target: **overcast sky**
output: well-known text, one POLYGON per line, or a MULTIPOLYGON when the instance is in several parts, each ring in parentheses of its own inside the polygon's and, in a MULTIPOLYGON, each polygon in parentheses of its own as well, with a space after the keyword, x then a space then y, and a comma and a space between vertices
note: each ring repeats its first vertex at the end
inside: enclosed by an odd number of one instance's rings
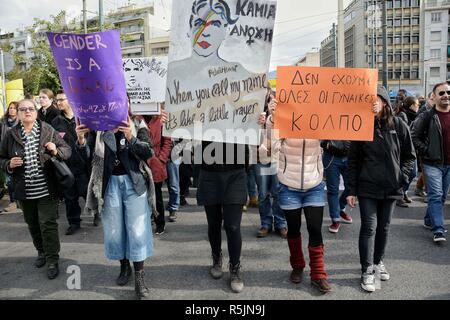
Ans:
MULTIPOLYGON (((277 14, 273 44, 271 70, 278 65, 289 64, 301 58, 308 51, 315 47, 320 47, 320 42, 328 35, 333 22, 337 22, 337 0, 278 0, 277 14)), ((2 33, 33 24, 33 18, 48 19, 50 15, 55 14, 65 9, 71 16, 81 15, 82 0, 43 0, 35 1, 13 0, 0 0, 0 28, 2 33)), ((137 0, 104 0, 104 11, 106 12, 129 3, 145 4, 153 1, 137 0)), ((87 0, 87 10, 91 11, 88 15, 93 16, 98 10, 98 0, 87 0)), ((161 0, 169 9, 171 6, 171 0, 161 0)), ((345 0, 344 5, 351 1, 345 0)))

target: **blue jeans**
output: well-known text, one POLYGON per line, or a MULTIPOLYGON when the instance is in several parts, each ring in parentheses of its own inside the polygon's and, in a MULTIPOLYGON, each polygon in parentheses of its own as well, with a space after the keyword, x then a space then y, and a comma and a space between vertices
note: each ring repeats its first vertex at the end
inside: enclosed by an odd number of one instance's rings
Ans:
POLYGON ((295 210, 300 208, 309 207, 325 207, 325 184, 322 180, 318 185, 312 188, 306 190, 302 190, 289 187, 280 182, 278 185, 279 205, 282 210, 295 210))
POLYGON ((261 227, 270 230, 272 229, 272 224, 274 224, 275 228, 279 230, 287 227, 285 216, 278 203, 278 181, 277 174, 269 175, 265 174, 263 168, 270 168, 270 164, 265 165, 263 164, 255 164, 256 182, 258 189, 258 199, 259 211, 261 222, 261 227))
POLYGON ((417 175, 417 160, 415 160, 413 166, 412 170, 410 171, 409 178, 409 182, 405 184, 404 183, 403 190, 405 194, 406 194, 409 189, 412 182, 417 175))
POLYGON ((140 196, 135 192, 132 181, 128 175, 114 176, 110 178, 104 198, 104 205, 102 213, 102 218, 104 234, 105 255, 108 259, 115 260, 121 260, 125 258, 133 262, 140 262, 153 255, 153 239, 151 223, 151 210, 149 206, 146 192, 140 196))
POLYGON ((252 198, 254 198, 257 196, 256 183, 255 165, 251 165, 248 170, 247 175, 247 182, 248 196, 252 198))
POLYGON ((438 166, 432 166, 424 164, 424 171, 428 195, 428 205, 426 215, 424 219, 425 224, 432 226, 432 230, 434 234, 441 232, 442 234, 446 231, 444 227, 444 216, 443 211, 444 205, 450 186, 450 165, 438 166))
POLYGON ((346 199, 348 195, 348 190, 346 186, 347 182, 347 158, 334 156, 324 151, 323 158, 323 164, 325 172, 327 191, 327 197, 329 209, 329 213, 332 221, 337 222, 341 220, 340 216, 340 212, 344 211, 347 203, 346 199), (342 175, 344 182, 345 189, 339 198, 339 193, 340 175, 342 175))
POLYGON ((168 183, 169 199, 167 209, 170 212, 178 211, 180 203, 180 199, 179 168, 180 163, 176 162, 172 162, 171 160, 167 162, 168 183))

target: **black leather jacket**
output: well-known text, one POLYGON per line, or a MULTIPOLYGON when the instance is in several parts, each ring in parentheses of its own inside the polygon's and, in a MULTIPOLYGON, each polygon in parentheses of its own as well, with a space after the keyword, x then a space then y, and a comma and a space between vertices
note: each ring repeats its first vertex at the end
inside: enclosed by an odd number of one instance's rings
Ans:
POLYGON ((442 128, 435 108, 433 108, 420 114, 416 120, 414 121, 411 134, 414 145, 417 151, 422 158, 424 163, 430 165, 444 165, 444 155, 442 133, 442 128))
POLYGON ((351 142, 347 140, 322 140, 320 144, 320 145, 324 150, 326 152, 334 156, 341 157, 347 157, 350 148, 350 144, 351 142))

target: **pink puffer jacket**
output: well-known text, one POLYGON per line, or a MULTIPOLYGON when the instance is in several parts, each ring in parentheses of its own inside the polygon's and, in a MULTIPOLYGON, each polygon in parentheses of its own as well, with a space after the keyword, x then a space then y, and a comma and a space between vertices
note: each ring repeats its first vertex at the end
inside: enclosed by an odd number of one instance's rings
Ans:
MULTIPOLYGON (((281 183, 289 187, 302 190, 312 189, 321 183, 323 179, 323 175, 322 152, 319 140, 289 139, 276 139, 276 141, 270 141, 269 139, 263 142, 265 148, 271 143, 272 153, 278 152, 278 178, 281 183)), ((266 124, 266 128, 273 128, 272 118, 269 117, 266 124)))

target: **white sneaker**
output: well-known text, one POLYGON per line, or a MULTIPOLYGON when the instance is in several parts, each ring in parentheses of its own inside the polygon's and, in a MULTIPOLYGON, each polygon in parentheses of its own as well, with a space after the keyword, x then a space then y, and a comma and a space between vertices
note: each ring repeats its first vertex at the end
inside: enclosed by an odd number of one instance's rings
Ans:
POLYGON ((373 292, 376 290, 375 281, 375 274, 372 267, 369 267, 366 272, 361 275, 361 286, 365 291, 369 292, 373 292))
POLYGON ((380 263, 377 265, 375 265, 375 271, 379 274, 379 278, 383 281, 386 281, 390 279, 390 275, 387 271, 385 266, 381 260, 380 263))

